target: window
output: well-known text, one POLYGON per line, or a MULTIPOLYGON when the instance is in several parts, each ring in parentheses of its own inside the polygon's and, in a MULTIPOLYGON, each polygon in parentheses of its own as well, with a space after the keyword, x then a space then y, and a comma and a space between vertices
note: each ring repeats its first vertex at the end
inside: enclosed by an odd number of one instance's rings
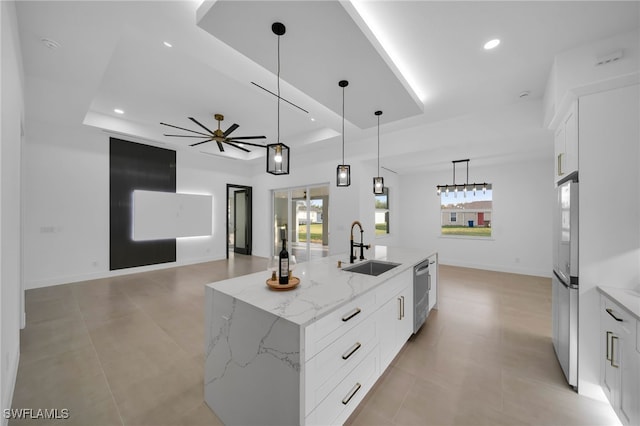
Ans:
POLYGON ((383 190, 383 194, 379 195, 375 195, 375 226, 376 236, 381 236, 389 234, 389 188, 385 187, 383 190))
POLYGON ((441 235, 450 236, 491 237, 492 215, 492 184, 487 184, 485 189, 478 187, 474 189, 471 185, 465 190, 442 192, 440 196, 441 212, 441 235))
POLYGON ((275 190, 271 193, 273 197, 272 238, 273 255, 277 255, 281 249, 282 244, 280 236, 280 229, 286 229, 287 237, 287 246, 290 254, 296 257, 298 263, 316 258, 328 256, 328 240, 329 218, 327 211, 329 204, 329 185, 317 185, 275 190))

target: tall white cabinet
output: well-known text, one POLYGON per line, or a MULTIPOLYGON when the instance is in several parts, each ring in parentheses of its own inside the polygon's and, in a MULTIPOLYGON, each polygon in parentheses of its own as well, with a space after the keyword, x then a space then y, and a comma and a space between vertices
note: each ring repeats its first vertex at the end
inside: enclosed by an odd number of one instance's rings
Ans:
POLYGON ((563 118, 560 122, 555 132, 554 138, 555 158, 555 181, 557 182, 573 172, 578 171, 578 147, 579 143, 578 138, 578 100, 574 100, 563 118))

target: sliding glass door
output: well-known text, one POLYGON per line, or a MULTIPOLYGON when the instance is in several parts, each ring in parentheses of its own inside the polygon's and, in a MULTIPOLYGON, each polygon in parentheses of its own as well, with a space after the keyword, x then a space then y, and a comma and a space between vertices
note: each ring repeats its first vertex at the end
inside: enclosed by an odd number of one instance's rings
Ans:
POLYGON ((273 230, 272 234, 273 254, 278 255, 282 245, 280 233, 283 228, 287 239, 288 251, 295 256, 297 262, 301 262, 316 258, 328 256, 329 196, 329 185, 319 185, 273 190, 273 230))

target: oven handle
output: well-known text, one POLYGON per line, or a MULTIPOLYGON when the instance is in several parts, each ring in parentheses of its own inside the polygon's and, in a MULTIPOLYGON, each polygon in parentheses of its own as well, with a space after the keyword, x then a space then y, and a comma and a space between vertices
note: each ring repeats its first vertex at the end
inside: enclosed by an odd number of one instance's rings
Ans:
POLYGON ((427 265, 415 270, 415 276, 420 276, 428 273, 429 271, 429 266, 427 265))

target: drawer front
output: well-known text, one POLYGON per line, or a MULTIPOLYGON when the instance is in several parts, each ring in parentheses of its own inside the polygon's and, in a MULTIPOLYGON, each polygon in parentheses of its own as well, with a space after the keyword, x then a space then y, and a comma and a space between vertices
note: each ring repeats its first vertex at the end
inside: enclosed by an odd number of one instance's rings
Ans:
POLYGON ((376 307, 375 302, 375 292, 369 292, 348 303, 332 312, 323 318, 306 327, 305 332, 305 360, 308 360, 348 331, 359 324, 374 312, 376 307))
POLYGON ((359 404, 367 393, 371 388, 377 379, 378 363, 377 347, 374 348, 357 367, 340 382, 306 419, 306 424, 325 425, 342 424, 359 404))
POLYGON ((305 378, 306 398, 306 406, 309 411, 327 396, 349 373, 354 368, 366 357, 377 343, 377 322, 370 320, 357 325, 323 350, 306 363, 305 368, 306 374, 305 378))

